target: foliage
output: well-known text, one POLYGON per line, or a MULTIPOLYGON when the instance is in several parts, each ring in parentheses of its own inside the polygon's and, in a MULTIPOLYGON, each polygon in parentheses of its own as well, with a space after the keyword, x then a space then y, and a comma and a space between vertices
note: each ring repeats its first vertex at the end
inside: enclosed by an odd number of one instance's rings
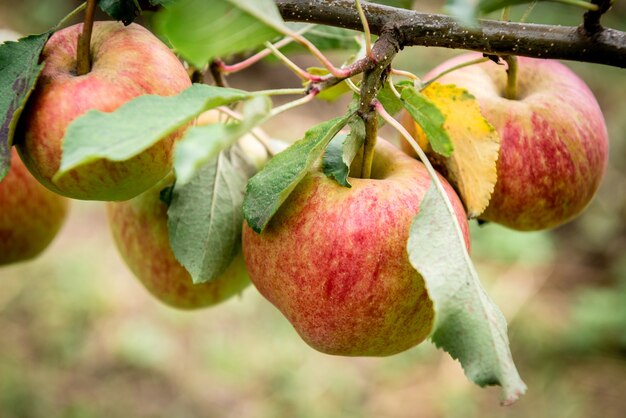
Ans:
MULTIPOLYGON (((325 174, 345 187, 350 187, 351 164, 361 152, 365 161, 368 147, 375 139, 362 102, 369 92, 354 92, 368 82, 367 76, 378 63, 371 54, 354 57, 340 71, 321 59, 324 69, 295 70, 305 81, 306 91, 311 99, 318 93, 313 87, 323 86, 318 98, 336 99, 353 92, 353 101, 343 115, 309 128, 303 138, 270 160, 258 174, 236 143, 239 138, 290 107, 274 107, 270 97, 281 93, 277 91, 254 92, 197 84, 175 97, 142 96, 110 113, 91 111, 70 124, 65 137, 62 163, 55 179, 97 157, 115 161, 131 159, 176 130, 187 129, 176 147, 174 167, 177 181, 163 196, 168 203, 170 242, 178 260, 190 272, 195 284, 217 278, 240 249, 241 223, 245 220, 257 233, 262 231, 305 174, 317 164, 322 164, 325 174), (203 111, 219 107, 236 122, 188 127, 203 111), (364 74, 360 85, 351 85, 349 79, 364 74), (350 133, 340 132, 348 125, 350 133)), ((503 402, 512 403, 526 390, 511 357, 505 318, 483 289, 437 175, 431 173, 433 183, 412 228, 407 248, 413 266, 425 279, 436 310, 436 325, 431 339, 460 361, 470 379, 480 385, 503 385, 503 402)), ((208 2, 196 0, 99 0, 100 9, 128 25, 145 10, 161 6, 155 17, 155 30, 172 45, 177 53, 195 69, 218 68, 223 59, 253 54, 283 36, 292 37, 319 59, 321 53, 310 46, 311 41, 323 50, 354 50, 357 45, 351 31, 308 25, 305 39, 283 20, 274 1, 221 0, 208 2)), ((394 114, 404 108, 415 121, 417 132, 450 174, 471 218, 478 216, 487 207, 495 181, 499 136, 483 117, 473 97, 457 87, 394 81, 387 70, 378 82, 378 99, 387 113, 394 114)), ((40 53, 52 31, 0 46, 0 181, 8 169, 10 149, 18 120, 41 71, 40 53)), ((477 16, 524 2, 519 0, 491 1, 450 0, 446 9, 461 21, 475 25, 477 16)), ((621 303, 606 294, 587 297, 598 302, 592 309, 595 314, 602 303, 621 303)), ((594 330, 598 328, 596 318, 579 310, 580 323, 594 330)), ((379 1, 394 7, 411 8, 412 1, 379 1)), ((614 331, 622 325, 621 317, 606 327, 614 331)), ((370 117, 382 121, 374 112, 375 101, 371 102, 370 117)), ((296 65, 277 54, 279 59, 292 68, 296 65)))

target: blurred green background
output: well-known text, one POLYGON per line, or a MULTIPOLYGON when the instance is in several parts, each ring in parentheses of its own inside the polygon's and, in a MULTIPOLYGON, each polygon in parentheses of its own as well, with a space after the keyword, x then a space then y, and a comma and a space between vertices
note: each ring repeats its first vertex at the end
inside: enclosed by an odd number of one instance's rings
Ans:
MULTIPOLYGON (((391 358, 341 358, 316 353, 300 340, 287 321, 252 288, 216 308, 190 313, 171 310, 150 297, 122 264, 110 238, 102 203, 74 202, 71 217, 52 246, 38 260, 0 269, 0 417, 92 418, 109 417, 291 417, 315 418, 352 417, 581 417, 626 417, 626 158, 626 71, 594 64, 570 63, 596 94, 607 120, 611 143, 610 163, 600 192, 582 217, 551 232, 518 233, 493 225, 473 226, 473 258, 486 287, 507 316, 512 351, 520 373, 529 387, 527 395, 510 408, 498 406, 498 388, 481 389, 468 382, 458 364, 428 343, 391 358)), ((0 27, 24 33, 40 32, 51 26, 78 3, 65 0, 0 1, 0 27)), ((293 141, 311 125, 336 114, 343 103, 332 105, 320 101, 271 121, 264 127, 273 136, 293 141)), ((276 64, 263 64, 228 80, 236 87, 255 89, 297 85, 298 80, 276 64)), ((420 74, 456 52, 434 48, 407 48, 394 65, 420 74)), ((538 4, 527 21, 578 25, 581 11, 553 4, 538 4)), ((626 4, 620 1, 605 20, 608 25, 626 31, 626 4)), ((420 1, 415 8, 435 11, 441 3, 420 1)), ((514 21, 524 14, 525 6, 513 10, 514 21)), ((303 65, 313 62, 307 57, 299 57, 303 65)))

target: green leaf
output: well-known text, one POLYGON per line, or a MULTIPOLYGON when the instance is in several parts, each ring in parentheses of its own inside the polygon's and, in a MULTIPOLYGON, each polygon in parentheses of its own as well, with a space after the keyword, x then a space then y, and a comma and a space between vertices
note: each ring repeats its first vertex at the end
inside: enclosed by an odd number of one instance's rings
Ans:
POLYGON ((506 322, 500 310, 489 298, 482 286, 467 252, 463 236, 452 207, 440 183, 431 183, 412 225, 407 246, 410 262, 423 277, 430 297, 434 304, 435 318, 432 339, 434 343, 460 361, 468 378, 481 386, 498 384, 503 388, 501 398, 504 404, 512 403, 520 397, 526 390, 513 362, 509 347, 506 322))
POLYGON ((401 111, 405 107, 401 99, 398 99, 390 87, 388 83, 385 83, 378 93, 377 98, 383 106, 387 113, 391 115, 395 115, 401 111))
POLYGON ((422 94, 412 87, 407 87, 402 90, 401 96, 403 104, 405 108, 424 131, 433 150, 439 154, 449 158, 454 149, 452 142, 447 132, 444 127, 445 117, 435 104, 422 94))
POLYGON ((0 44, 0 181, 8 173, 10 162, 10 150, 19 117, 35 85, 39 75, 44 66, 38 62, 44 46, 51 35, 52 31, 38 35, 34 35, 23 38, 16 42, 7 42, 0 44))
POLYGON ((196 84, 176 96, 143 95, 126 103, 114 111, 109 113, 93 110, 76 119, 68 128, 63 143, 63 154, 60 168, 53 178, 55 182, 74 168, 100 158, 116 161, 123 161, 131 158, 149 148, 161 139, 187 124, 193 119, 206 110, 249 98, 250 94, 246 91, 196 84))
POLYGON ((286 30, 283 20, 273 0, 179 0, 155 15, 157 30, 169 40, 179 54, 195 66, 201 68, 217 57, 225 57, 255 48, 276 37, 286 30))
POLYGON ((272 217, 293 190, 306 174, 312 165, 317 161, 332 138, 347 124, 353 113, 348 114, 319 124, 307 131, 304 138, 296 142, 288 148, 271 159, 264 169, 255 175, 248 183, 246 190, 243 207, 244 216, 251 228, 257 232, 261 232, 267 225, 272 217))
POLYGON ((208 161, 214 158, 222 150, 228 147, 260 123, 265 120, 272 106, 271 100, 266 96, 257 96, 245 104, 243 112, 244 117, 242 123, 222 124, 217 124, 193 127, 188 130, 182 140, 177 143, 174 159, 174 166, 178 183, 182 185, 188 183, 199 168, 208 161))
POLYGON ((348 180, 352 162, 362 147, 365 139, 365 126, 362 118, 355 118, 350 122, 351 128, 349 135, 337 135, 330 143, 324 154, 323 163, 323 170, 326 176, 333 178, 341 185, 345 187, 352 187, 348 180))
POLYGON ((194 283, 202 283, 217 279, 225 271, 240 248, 241 226, 243 221, 242 208, 243 196, 248 178, 256 169, 246 161, 239 148, 232 147, 221 152, 209 162, 203 165, 193 178, 183 186, 177 181, 174 187, 168 212, 168 227, 171 247, 176 257, 191 275, 194 283))

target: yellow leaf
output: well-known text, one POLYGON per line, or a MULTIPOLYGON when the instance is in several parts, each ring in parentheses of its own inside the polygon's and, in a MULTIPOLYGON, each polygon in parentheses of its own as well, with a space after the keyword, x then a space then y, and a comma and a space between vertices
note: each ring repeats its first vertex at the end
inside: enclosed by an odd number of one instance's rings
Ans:
POLYGON ((418 125, 414 126, 416 141, 424 148, 432 162, 441 169, 448 180, 459 193, 470 218, 474 218, 478 216, 487 208, 497 180, 497 169, 496 165, 500 147, 500 135, 482 115, 477 100, 466 90, 451 84, 445 85, 437 83, 432 83, 421 92, 435 103, 446 118, 444 126, 450 137, 455 149, 450 158, 445 158, 433 152, 429 146, 422 130, 418 125))

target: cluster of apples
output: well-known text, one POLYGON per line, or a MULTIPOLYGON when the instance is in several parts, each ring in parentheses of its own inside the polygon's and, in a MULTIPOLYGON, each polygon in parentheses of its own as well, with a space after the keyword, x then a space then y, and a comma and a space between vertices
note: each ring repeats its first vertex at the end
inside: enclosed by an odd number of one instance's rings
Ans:
MULTIPOLYGON (((130 269, 153 295, 171 306, 187 309, 213 305, 241 291, 251 280, 259 291, 285 315, 306 342, 321 352, 343 355, 389 355, 408 349, 425 339, 431 332, 433 310, 424 281, 409 262, 406 247, 410 225, 432 180, 421 162, 382 139, 377 142, 371 179, 351 178, 352 188, 344 188, 323 174, 318 164, 298 185, 261 234, 243 224, 243 254, 236 257, 220 279, 194 286, 188 273, 176 259, 170 246, 167 228, 167 206, 160 198, 160 192, 175 181, 171 173, 173 147, 181 132, 174 133, 135 158, 121 162, 97 160, 77 168, 59 182, 52 179, 59 168, 65 129, 75 118, 92 109, 111 111, 141 94, 175 95, 191 85, 187 72, 170 50, 148 31, 135 24, 126 27, 112 22, 97 22, 92 33, 92 72, 82 76, 75 76, 76 46, 81 24, 54 33, 43 51, 44 70, 21 118, 21 127, 15 141, 22 162, 14 150, 10 172, 0 185, 0 265, 35 257, 53 239, 67 213, 67 198, 109 201, 108 213, 115 241, 130 269)), ((521 230, 550 228, 569 220, 581 212, 595 194, 607 162, 608 146, 606 127, 597 102, 585 84, 567 68, 557 62, 519 58, 519 96, 515 101, 502 98, 507 73, 493 62, 470 66, 448 74, 438 81, 464 87, 477 98, 485 117, 501 135, 497 182, 489 206, 480 218, 521 230)), ((466 212, 453 187, 440 177, 455 211, 469 250, 470 240, 466 212)), ((433 69, 435 75, 469 58, 462 56, 433 69)))

